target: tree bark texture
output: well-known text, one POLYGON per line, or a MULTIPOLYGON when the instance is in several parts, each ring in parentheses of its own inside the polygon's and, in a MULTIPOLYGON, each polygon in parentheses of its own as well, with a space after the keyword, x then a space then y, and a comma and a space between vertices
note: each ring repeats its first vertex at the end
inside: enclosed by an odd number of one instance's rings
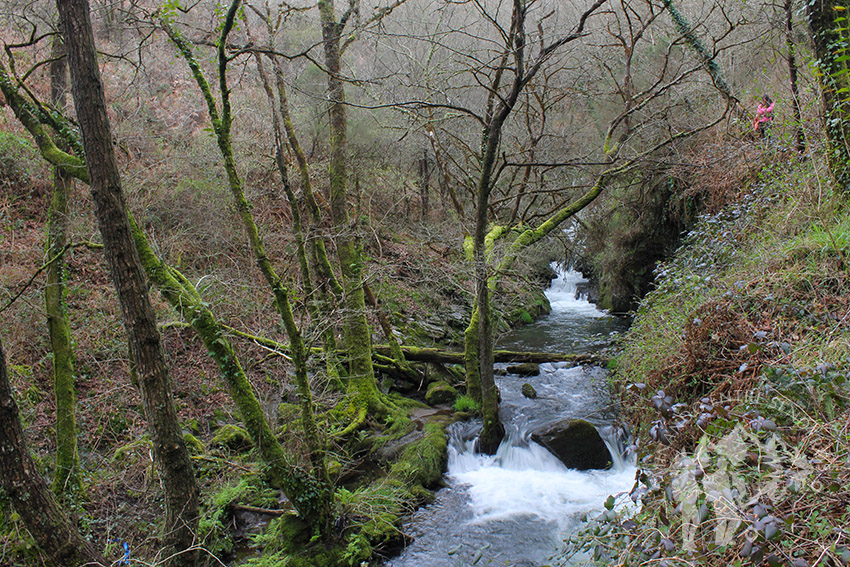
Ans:
MULTIPOLYGON (((53 379, 56 410, 56 463, 53 481, 53 490, 60 499, 79 490, 77 438, 75 414, 74 354, 64 300, 65 291, 64 278, 64 252, 67 241, 68 224, 68 192, 72 182, 72 177, 60 168, 55 168, 51 201, 48 213, 47 255, 50 262, 46 271, 45 308, 53 358, 53 379)), ((67 92, 67 62, 61 37, 56 36, 53 45, 53 60, 50 66, 51 88, 51 102, 55 108, 62 109, 66 106, 67 92)))
POLYGON ((809 26, 815 49, 816 62, 820 72, 818 78, 821 86, 824 116, 829 147, 829 157, 830 167, 840 190, 850 192, 850 63, 846 56, 850 54, 850 39, 846 18, 850 4, 847 0, 814 0, 806 4, 809 26))
POLYGON ((84 145, 95 212, 104 244, 105 257, 118 295, 133 362, 138 373, 144 409, 153 443, 154 456, 165 493, 166 514, 163 541, 166 565, 179 566, 194 565, 196 556, 194 549, 198 515, 198 492, 191 462, 185 445, 172 398, 168 372, 164 358, 154 312, 147 293, 147 285, 132 235, 115 154, 91 26, 88 2, 84 0, 57 0, 63 34, 65 38, 72 78, 72 90, 84 145))
POLYGON ((0 341, 0 485, 43 553, 56 567, 77 567, 83 565, 110 565, 92 544, 82 538, 75 526, 69 521, 42 477, 38 473, 36 465, 27 450, 18 412, 7 373, 5 355, 0 341))

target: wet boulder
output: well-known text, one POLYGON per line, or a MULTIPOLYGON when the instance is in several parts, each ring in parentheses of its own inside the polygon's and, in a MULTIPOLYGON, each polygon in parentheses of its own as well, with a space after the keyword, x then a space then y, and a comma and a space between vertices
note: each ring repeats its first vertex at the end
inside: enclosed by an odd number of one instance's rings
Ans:
POLYGON ((567 419, 545 427, 531 434, 531 438, 551 452, 569 468, 580 470, 606 469, 611 467, 613 460, 609 451, 602 438, 594 425, 584 420, 578 419, 567 419))
POLYGON ((535 363, 520 363, 522 364, 508 365, 506 369, 508 373, 520 376, 536 376, 540 374, 539 364, 535 363))
POLYGON ((527 383, 523 383, 521 387, 521 392, 523 396, 529 399, 537 399, 538 395, 535 389, 531 384, 527 383))

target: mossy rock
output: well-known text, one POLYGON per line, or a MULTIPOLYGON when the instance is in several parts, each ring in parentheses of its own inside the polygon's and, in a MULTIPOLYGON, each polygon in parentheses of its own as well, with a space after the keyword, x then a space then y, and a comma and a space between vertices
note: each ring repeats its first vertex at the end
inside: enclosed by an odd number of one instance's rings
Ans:
POLYGON ((435 405, 452 404, 458 396, 457 390, 448 383, 444 381, 438 381, 430 384, 428 387, 425 398, 427 403, 431 405, 435 405))
POLYGON ((523 363, 521 364, 511 365, 506 368, 508 373, 517 375, 522 376, 535 376, 539 375, 540 371, 539 364, 535 363, 523 363))
POLYGON ((523 396, 529 399, 537 399, 538 395, 535 389, 531 384, 527 383, 523 383, 521 387, 521 392, 523 396))
POLYGON ((203 443, 194 435, 192 433, 186 432, 183 436, 185 444, 190 455, 194 456, 204 454, 206 449, 203 443))
POLYGON ((233 451, 243 451, 251 448, 253 444, 249 435, 246 430, 238 426, 231 424, 225 424, 216 431, 211 442, 215 446, 229 449, 233 451))
POLYGON ((543 446, 559 459, 569 468, 580 470, 605 469, 612 467, 613 458, 595 426, 587 421, 579 419, 567 419, 548 426, 532 433, 531 439, 543 446))

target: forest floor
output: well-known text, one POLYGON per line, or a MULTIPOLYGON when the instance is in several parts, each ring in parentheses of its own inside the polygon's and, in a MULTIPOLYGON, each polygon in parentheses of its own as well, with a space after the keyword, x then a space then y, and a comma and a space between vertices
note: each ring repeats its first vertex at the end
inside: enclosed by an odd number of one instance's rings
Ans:
POLYGON ((604 565, 789 565, 794 567, 850 564, 850 226, 846 195, 830 192, 827 166, 821 161, 780 154, 768 147, 763 170, 746 182, 739 202, 701 219, 673 259, 659 267, 656 289, 644 299, 627 336, 612 379, 621 396, 625 420, 633 427, 639 470, 634 489, 575 535, 566 556, 581 550, 589 563, 604 565))
MULTIPOLYGON (((83 491, 70 507, 82 532, 115 559, 121 559, 129 548, 133 559, 154 556, 163 503, 139 395, 130 378, 127 349, 117 301, 100 253, 87 187, 76 186, 71 195, 71 248, 66 256, 66 301, 75 351, 78 438, 83 491)), ((52 389, 52 362, 43 305, 45 246, 50 174, 25 138, 3 132, 0 143, 9 159, 0 163, 0 313, 9 372, 31 450, 46 478, 52 474, 55 445, 55 406, 52 389)), ((212 564, 250 546, 251 525, 239 525, 238 507, 274 510, 286 505, 263 483, 261 467, 215 365, 192 330, 153 292, 179 416, 185 429, 202 490, 201 544, 212 564)), ((470 267, 462 252, 463 233, 451 219, 429 218, 425 224, 416 212, 375 225, 364 237, 364 249, 369 258, 369 284, 405 344, 459 348, 471 305, 470 267)), ((215 193, 206 199, 198 187, 161 195, 130 193, 131 206, 164 257, 193 279, 220 320, 241 331, 285 343, 272 302, 230 216, 228 203, 215 193)), ((330 468, 341 495, 342 516, 352 521, 343 531, 374 519, 376 509, 398 504, 369 484, 401 454, 375 456, 376 438, 384 432, 382 424, 369 421, 361 436, 347 443, 332 442, 330 468)), ((232 336, 252 384, 274 428, 299 450, 298 435, 285 435, 298 414, 291 367, 285 358, 252 341, 232 336)), ((498 302, 501 329, 533 320, 549 307, 541 291, 550 276, 545 252, 541 258, 523 264, 505 281, 498 302)), ((286 201, 265 195, 254 200, 254 211, 283 274, 294 261, 286 201)), ((0 496, 0 565, 44 565, 32 541, 0 496)), ((420 384, 402 384, 380 375, 383 388, 423 401, 429 381, 446 380, 459 385, 462 373, 440 365, 429 365, 420 384)), ((320 416, 340 399, 324 376, 322 359, 312 361, 313 383, 320 416)), ((404 541, 399 531, 389 524, 386 550, 404 541)), ((423 442, 439 449, 438 437, 427 422, 423 442)), ((384 342, 374 311, 369 314, 377 343, 384 342)), ((318 346, 319 337, 307 333, 308 343, 318 346)), ((418 462, 416 466, 427 468, 435 463, 418 462)), ((300 297, 294 278, 295 298, 300 297)))

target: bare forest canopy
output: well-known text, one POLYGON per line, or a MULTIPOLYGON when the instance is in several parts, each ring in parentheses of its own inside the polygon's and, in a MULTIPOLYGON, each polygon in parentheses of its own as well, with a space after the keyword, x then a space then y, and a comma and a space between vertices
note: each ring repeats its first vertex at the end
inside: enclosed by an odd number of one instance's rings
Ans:
POLYGON ((835 16, 843 5, 681 0, 381 0, 371 3, 241 1, 59 0, 52 2, 0 0, 0 307, 5 364, 0 383, 0 457, 4 470, 0 510, 17 510, 14 519, 0 521, 0 537, 11 540, 21 524, 31 532, 39 554, 12 543, 14 562, 102 563, 118 541, 90 527, 101 521, 132 531, 140 555, 175 566, 211 562, 233 551, 225 525, 230 504, 266 509, 265 490, 280 491, 292 507, 266 551, 286 558, 311 549, 313 564, 356 565, 400 543, 399 520, 440 480, 447 420, 413 423, 409 412, 440 387, 460 409, 482 417, 481 449, 492 453, 501 439, 494 361, 602 360, 592 355, 494 352, 494 336, 548 311, 540 290, 554 260, 580 265, 596 282, 600 304, 620 313, 634 307, 651 282, 653 267, 678 246, 679 236, 700 214, 730 203, 760 164, 767 137, 800 152, 806 139, 825 150, 840 186, 847 161, 843 132, 845 60, 830 47, 847 37, 835 16), (130 499, 158 536, 136 534, 127 518, 116 518, 113 498, 130 499), (767 127, 752 121, 765 94, 776 102, 767 127), (414 443, 384 462, 375 456, 401 438, 414 443), (124 474, 145 485, 131 496, 119 485, 124 474), (31 493, 41 503, 35 516, 22 511, 31 493), (70 518, 69 509, 84 510, 85 522, 70 518), (218 484, 234 488, 228 500, 218 484), (26 443, 39 459, 30 463, 26 443))

